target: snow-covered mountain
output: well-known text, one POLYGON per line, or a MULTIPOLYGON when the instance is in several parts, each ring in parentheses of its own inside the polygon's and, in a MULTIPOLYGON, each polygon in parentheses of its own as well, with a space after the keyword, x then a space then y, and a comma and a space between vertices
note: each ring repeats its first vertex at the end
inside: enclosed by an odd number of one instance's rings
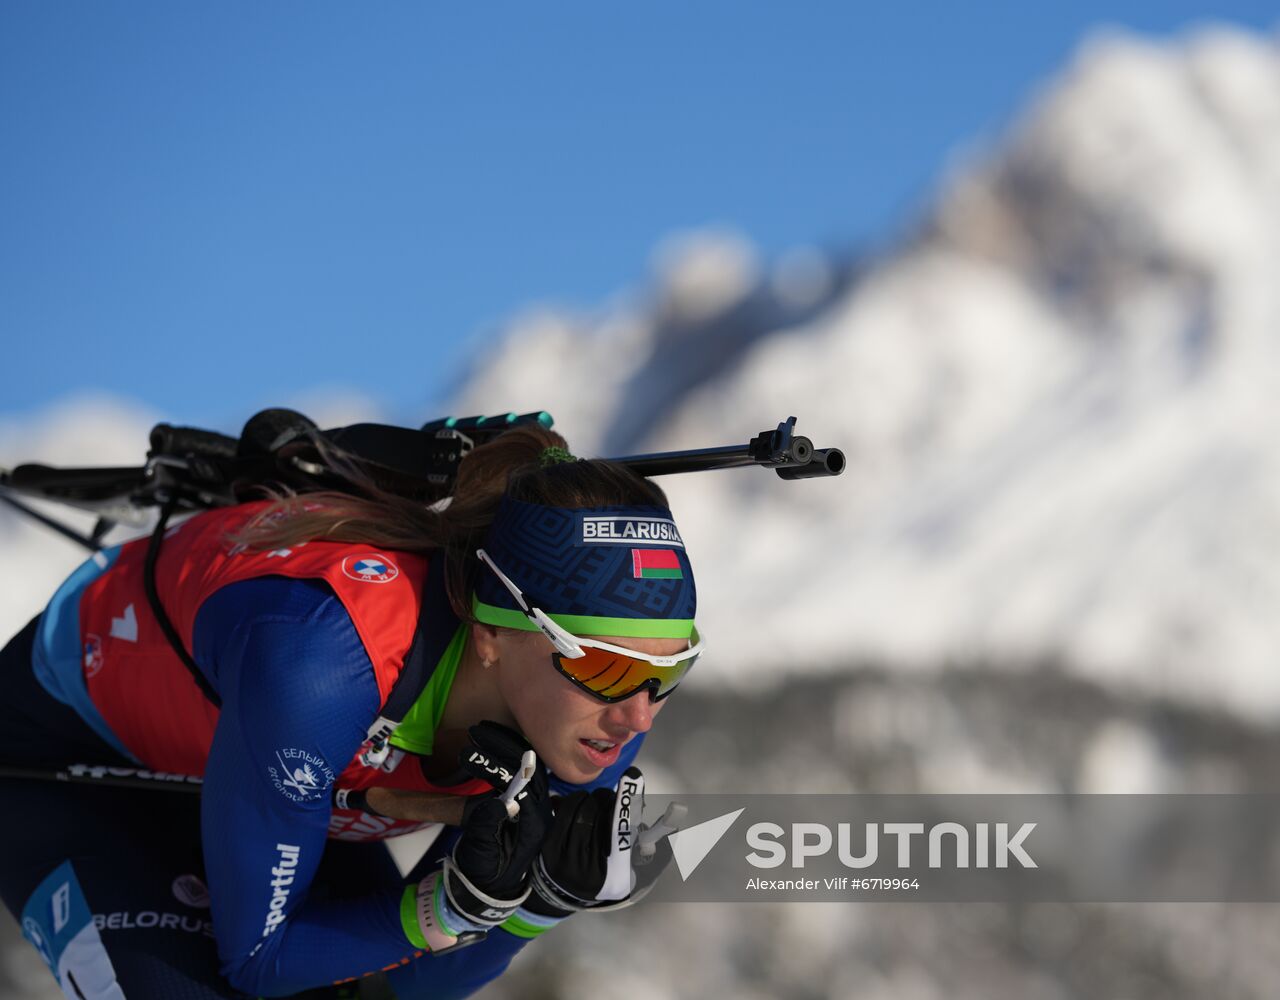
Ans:
POLYGON ((1280 452, 1270 439, 1280 415, 1280 62, 1275 40, 1214 28, 1170 44, 1112 34, 1094 39, 1001 137, 953 168, 930 211, 891 254, 859 265, 807 251, 765 264, 740 239, 703 233, 664 255, 648 298, 591 318, 546 314, 515 324, 459 391, 454 412, 549 408, 579 454, 593 455, 736 443, 794 413, 818 445, 845 448, 850 471, 840 480, 787 483, 751 470, 665 480, 698 570, 704 622, 715 648, 705 670, 751 682, 776 676, 781 665, 836 670, 862 658, 917 669, 979 659, 1016 666, 1051 661, 1093 678, 1273 719, 1280 706, 1276 611, 1280 606, 1280 452))
MULTIPOLYGON (((664 480, 698 566, 704 622, 715 648, 704 671, 756 685, 787 669, 838 670, 857 660, 916 670, 979 660, 1017 666, 1051 661, 1088 677, 1270 718, 1280 707, 1272 610, 1280 604, 1280 464, 1269 438, 1280 411, 1280 78, 1275 41, 1222 28, 1164 43, 1117 35, 1095 38, 1000 137, 953 165, 932 206, 887 254, 861 260, 805 248, 768 262, 730 233, 696 233, 664 248, 647 291, 593 315, 541 312, 518 321, 481 354, 451 404, 454 412, 550 408, 577 451, 588 455, 736 443, 794 413, 817 444, 844 447, 850 471, 838 480, 785 483, 755 469, 664 480)), ((0 425, 0 460, 134 462, 151 418, 132 410, 81 404, 32 424, 0 425)), ((1 516, 6 548, 4 624, 16 629, 79 556, 72 547, 1 516)))
MULTIPOLYGON (((1161 44, 1117 35, 1095 39, 1006 132, 953 166, 930 209, 887 255, 861 260, 806 249, 769 262, 732 234, 698 233, 663 250, 648 293, 590 316, 540 312, 517 323, 479 359, 449 408, 458 413, 549 408, 580 455, 739 443, 793 413, 817 444, 844 447, 851 467, 840 479, 786 484, 756 469, 664 480, 699 572, 703 622, 714 651, 666 713, 644 759, 652 787, 797 791, 1220 791, 1271 787, 1276 731, 1280 676, 1272 666, 1280 630, 1280 452, 1269 440, 1280 410, 1280 54, 1274 40, 1216 28, 1161 44), (818 673, 767 699, 749 690, 795 672, 818 673), (698 678, 714 674, 745 689, 731 696, 698 678)), ((1273 906, 814 906, 648 907, 572 921, 520 956, 492 996, 774 996, 1263 998, 1275 995, 1277 914, 1273 906)), ((0 421, 0 466, 35 456, 55 464, 132 464, 155 417, 124 405, 83 401, 30 421, 0 421)), ((0 629, 15 632, 82 556, 73 546, 0 510, 0 629)), ((0 988, 32 970, 21 995, 59 995, 14 926, 0 918, 0 988)), ((300 403, 325 424, 345 418, 300 403)))

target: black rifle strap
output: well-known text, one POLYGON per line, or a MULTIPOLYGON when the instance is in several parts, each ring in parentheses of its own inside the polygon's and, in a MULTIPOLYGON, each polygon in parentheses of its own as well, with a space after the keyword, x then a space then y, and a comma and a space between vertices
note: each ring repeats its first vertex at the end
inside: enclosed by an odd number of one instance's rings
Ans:
POLYGON ((175 503, 171 501, 162 508, 159 520, 150 538, 144 566, 144 586, 148 602, 153 614, 172 648, 186 667, 204 696, 216 707, 221 708, 221 699, 188 652, 161 603, 156 582, 156 565, 169 520, 175 509, 175 503))
POLYGON ((430 553, 427 578, 424 584, 418 622, 401 670, 377 718, 368 729, 366 747, 384 749, 388 739, 416 702, 433 675, 443 655, 455 636, 459 623, 448 597, 444 552, 438 551, 430 553))
MULTIPOLYGON (((441 657, 453 639, 458 623, 448 599, 444 556, 441 551, 431 555, 420 608, 419 620, 402 668, 379 715, 379 722, 389 723, 392 729, 401 722, 430 680, 441 657)), ((156 565, 168 522, 175 509, 173 502, 165 505, 150 539, 144 566, 144 587, 151 610, 173 650, 179 657, 206 698, 216 707, 221 707, 221 700, 188 652, 161 603, 156 582, 156 565)))

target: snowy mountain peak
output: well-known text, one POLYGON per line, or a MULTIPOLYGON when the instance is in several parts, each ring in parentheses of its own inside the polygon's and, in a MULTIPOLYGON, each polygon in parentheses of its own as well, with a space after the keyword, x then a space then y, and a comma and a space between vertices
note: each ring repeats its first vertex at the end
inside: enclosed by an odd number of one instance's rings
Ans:
MULTIPOLYGON (((742 685, 771 683, 791 671, 833 671, 871 660, 901 670, 935 670, 975 661, 1014 671, 1051 664, 1109 685, 1270 719, 1280 707, 1274 616, 1280 604, 1280 458, 1270 436, 1280 421, 1280 235, 1280 58, 1274 41, 1215 27, 1163 44, 1112 33, 1092 40, 1003 135, 950 172, 925 220, 886 255, 857 262, 806 248, 769 262, 740 237, 722 232, 681 236, 659 250, 648 286, 593 313, 529 312, 493 345, 447 409, 460 413, 549 408, 579 455, 741 443, 793 413, 818 446, 844 447, 850 468, 841 479, 787 483, 757 469, 663 479, 699 575, 700 617, 713 651, 698 670, 742 685)), ((56 412, 43 426, 0 425, 0 464, 37 457, 55 463, 134 461, 149 418, 95 408, 56 412)), ((78 558, 69 544, 0 518, 13 573, 2 581, 13 632, 78 558)))
POLYGON ((1280 307, 1274 275, 1280 249, 1273 222, 1280 199, 1280 56, 1273 41, 1216 27, 1164 44, 1113 33, 1094 38, 999 140, 948 178, 925 224, 893 253, 859 267, 811 253, 767 264, 740 243, 716 234, 663 256, 651 297, 601 316, 515 325, 493 363, 462 392, 457 411, 550 406, 580 454, 735 443, 795 412, 819 444, 845 447, 851 468, 841 480, 786 485, 762 472, 710 474, 664 480, 697 562, 705 623, 717 651, 705 668, 752 683, 776 675, 780 647, 795 668, 837 669, 864 658, 920 670, 977 658, 1018 668, 1051 661, 1088 675, 1257 715, 1280 707, 1271 617, 1280 600, 1280 469, 1268 431, 1280 421, 1274 359, 1280 307))

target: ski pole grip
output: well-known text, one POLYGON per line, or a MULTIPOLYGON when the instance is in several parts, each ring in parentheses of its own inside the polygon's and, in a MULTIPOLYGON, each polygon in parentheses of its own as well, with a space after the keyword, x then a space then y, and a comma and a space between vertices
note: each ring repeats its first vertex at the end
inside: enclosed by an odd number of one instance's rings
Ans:
POLYGON ((516 799, 536 774, 537 760, 536 753, 532 750, 528 750, 523 755, 520 770, 500 797, 506 808, 509 818, 515 819, 519 813, 519 804, 516 799))

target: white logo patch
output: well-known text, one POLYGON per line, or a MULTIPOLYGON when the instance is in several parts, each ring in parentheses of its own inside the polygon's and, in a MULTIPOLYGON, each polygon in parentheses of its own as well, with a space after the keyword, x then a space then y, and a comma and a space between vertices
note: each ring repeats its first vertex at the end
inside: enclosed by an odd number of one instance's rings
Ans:
POLYGON ((295 802, 309 802, 323 797, 335 779, 333 771, 321 757, 296 748, 282 748, 275 752, 280 768, 269 766, 268 771, 273 784, 281 794, 295 802))
POLYGON ((342 572, 348 577, 361 582, 376 583, 387 583, 397 579, 400 574, 398 567, 384 556, 374 553, 345 558, 341 565, 342 572))
POLYGON ((648 517, 608 516, 597 515, 583 517, 581 544, 597 545, 604 544, 633 544, 647 542, 683 548, 683 542, 673 521, 665 518, 648 517))
POLYGON ((64 883, 53 894, 51 904, 52 911, 53 929, 55 936, 61 932, 70 919, 70 883, 64 883))
POLYGON ((121 617, 113 617, 111 622, 110 633, 112 637, 135 643, 138 641, 138 624, 134 605, 130 603, 125 609, 121 617))

